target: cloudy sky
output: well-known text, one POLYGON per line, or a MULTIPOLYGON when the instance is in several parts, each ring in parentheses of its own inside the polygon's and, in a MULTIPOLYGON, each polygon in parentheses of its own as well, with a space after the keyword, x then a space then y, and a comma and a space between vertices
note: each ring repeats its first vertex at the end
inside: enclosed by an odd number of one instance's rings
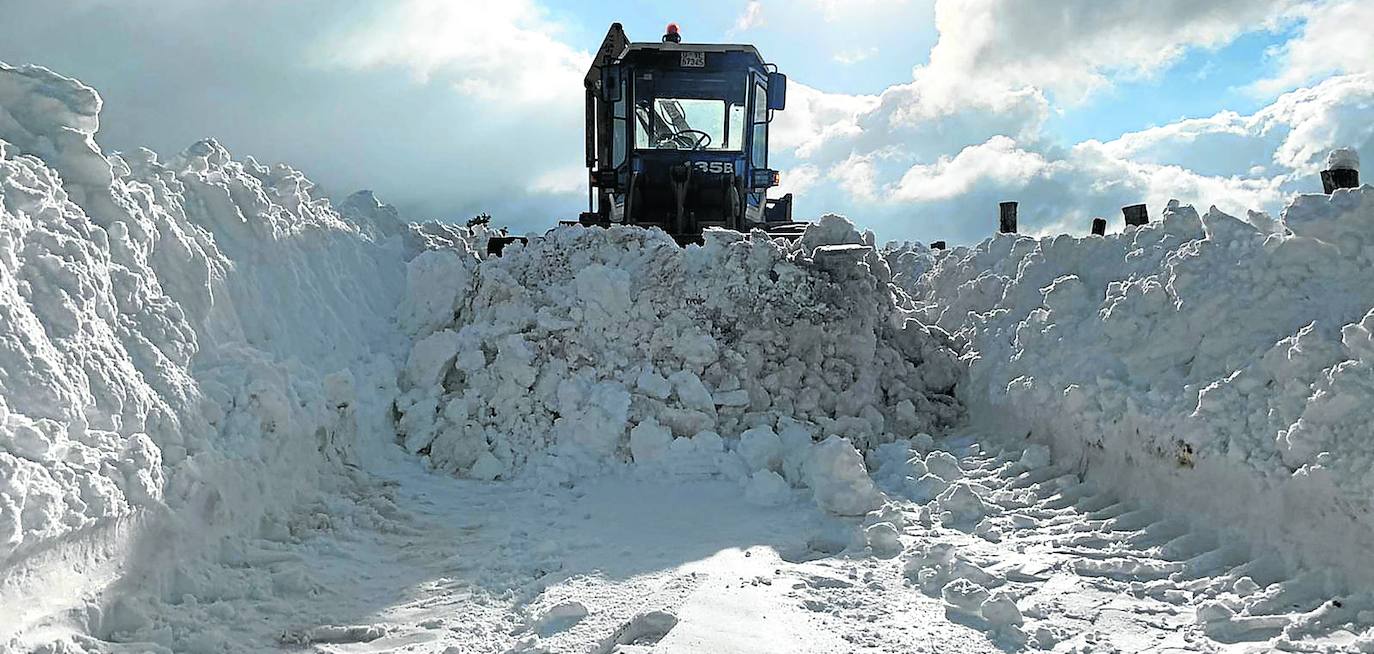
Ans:
POLYGON ((992 231, 998 200, 1020 200, 1023 231, 1082 233, 1096 214, 1120 221, 1119 206, 1144 201, 1155 211, 1171 198, 1243 215, 1248 208, 1277 212, 1289 194, 1320 190, 1316 174, 1332 145, 1352 146, 1374 157, 1374 0, 722 0, 707 2, 540 1, 366 0, 0 0, 0 62, 40 64, 88 82, 106 99, 99 142, 110 151, 146 146, 169 158, 199 138, 215 136, 235 153, 299 167, 335 196, 368 187, 410 216, 459 220, 483 210, 520 231, 539 230, 575 215, 586 203, 582 153, 581 78, 610 21, 621 21, 634 40, 657 40, 666 22, 679 22, 687 41, 752 42, 791 79, 789 106, 773 129, 774 163, 783 169, 784 189, 797 192, 800 217, 840 212, 887 238, 973 242, 992 231))

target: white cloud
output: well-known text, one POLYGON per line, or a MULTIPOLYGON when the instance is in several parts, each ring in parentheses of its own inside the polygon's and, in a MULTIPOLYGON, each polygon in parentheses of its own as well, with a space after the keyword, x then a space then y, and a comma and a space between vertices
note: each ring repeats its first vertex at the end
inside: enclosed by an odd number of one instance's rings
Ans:
POLYGON ((1142 76, 1165 69, 1190 48, 1216 48, 1259 26, 1276 24, 1299 0, 1152 0, 1148 2, 1107 2, 1100 0, 939 0, 936 5, 936 23, 941 37, 932 52, 927 74, 952 81, 972 79, 996 81, 1011 87, 1030 85, 1051 91, 1067 101, 1075 101, 1108 84, 1110 75, 1142 76))
POLYGON ((851 65, 871 58, 878 53, 876 46, 867 48, 853 48, 837 52, 833 57, 834 60, 842 64, 851 65))
POLYGON ((558 27, 545 19, 542 9, 530 0, 510 0, 480 4, 449 2, 442 0, 409 0, 377 6, 378 15, 325 42, 324 62, 356 69, 395 67, 407 69, 420 80, 451 82, 460 92, 481 98, 508 103, 547 103, 555 100, 574 105, 581 92, 581 80, 592 57, 556 39, 558 27))
POLYGON ((1339 146, 1354 147, 1364 153, 1374 153, 1374 74, 1362 74, 1328 79, 1312 87, 1294 91, 1284 95, 1259 114, 1260 120, 1257 129, 1262 133, 1274 130, 1287 133, 1273 156, 1274 162, 1302 174, 1316 172, 1324 162, 1329 149, 1339 146))
POLYGON ((1340 145, 1366 149, 1374 147, 1374 73, 1329 78, 1316 85, 1286 93, 1252 115, 1244 115, 1227 111, 1208 118, 1183 120, 1168 125, 1126 134, 1105 146, 1113 156, 1188 166, 1193 169, 1215 170, 1218 175, 1272 164, 1295 175, 1311 175, 1320 169, 1329 150, 1340 145))
POLYGON ((578 165, 553 169, 536 177, 531 183, 528 190, 535 193, 552 194, 562 194, 585 193, 588 186, 588 174, 585 166, 578 165))
POLYGON ((1266 95, 1294 88, 1333 73, 1374 73, 1374 39, 1370 31, 1374 23, 1374 3, 1367 0, 1347 0, 1304 6, 1298 12, 1306 20, 1299 35, 1279 48, 1284 67, 1277 76, 1257 82, 1251 89, 1266 95))
MULTIPOLYGON (((1060 98, 1078 99, 1106 84, 1110 74, 1149 74, 1168 66, 1189 47, 1219 47, 1245 31, 1280 20, 1297 0, 1220 0, 1203 4, 1188 0, 1159 0, 1149 3, 1103 2, 1099 0, 937 0, 934 9, 939 36, 928 63, 914 68, 912 81, 888 87, 878 97, 831 94, 796 85, 773 144, 817 166, 828 167, 852 157, 880 153, 888 161, 905 162, 901 169, 926 165, 999 135, 1024 143, 1036 143, 1053 109, 1046 90, 1060 98)), ((871 5, 864 0, 847 2, 816 0, 823 11, 837 13, 861 11, 871 5)))
POLYGON ((901 201, 919 201, 944 200, 966 194, 978 183, 992 182, 1004 187, 1016 188, 1025 186, 1033 176, 1043 173, 1051 166, 1042 155, 1019 149, 1015 141, 1006 136, 996 136, 983 143, 965 148, 952 158, 943 157, 934 164, 913 166, 903 176, 889 197, 901 201))
POLYGON ((760 26, 764 24, 763 9, 762 2, 758 0, 751 0, 746 6, 744 11, 737 19, 734 26, 734 32, 742 32, 760 26))
POLYGON ((877 167, 875 163, 876 155, 859 155, 855 154, 831 168, 826 176, 834 181, 852 197, 864 201, 873 201, 877 199, 877 167))
POLYGON ((770 135, 770 146, 773 151, 792 150, 800 157, 811 157, 829 141, 839 139, 852 139, 861 132, 857 122, 860 115, 870 111, 878 105, 878 97, 870 95, 852 95, 822 92, 793 80, 788 87, 787 109, 775 115, 770 135))
POLYGON ((813 187, 820 180, 821 172, 815 165, 806 164, 793 168, 781 171, 780 176, 780 183, 775 195, 781 196, 782 194, 791 193, 795 195, 801 195, 813 187))

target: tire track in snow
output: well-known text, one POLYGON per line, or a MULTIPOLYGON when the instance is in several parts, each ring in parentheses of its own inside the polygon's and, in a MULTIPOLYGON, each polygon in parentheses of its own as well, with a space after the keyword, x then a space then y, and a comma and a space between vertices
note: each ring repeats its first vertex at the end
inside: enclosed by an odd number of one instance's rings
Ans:
MULTIPOLYGON (((1158 651, 1172 647, 1187 651, 1220 651, 1233 646, 1343 652, 1374 620, 1369 593, 1344 591, 1318 572, 1295 576, 1273 557, 1254 555, 1244 543, 1156 509, 1124 501, 1061 465, 1053 465, 1039 446, 1009 448, 987 453, 968 436, 947 444, 958 456, 958 470, 945 470, 956 479, 934 499, 906 503, 906 570, 911 583, 929 597, 942 599, 950 619, 984 630, 999 646, 1064 651, 1158 651), (954 486, 971 489, 980 502, 975 519, 958 521, 962 510, 954 486)), ((915 473, 931 469, 943 458, 937 454, 931 465, 915 465, 915 473)))
MULTIPOLYGON (((867 518, 827 518, 808 503, 765 509, 743 504, 736 484, 718 479, 685 480, 597 479, 557 488, 464 481, 414 470, 401 471, 388 481, 368 480, 294 513, 277 539, 247 539, 228 562, 199 571, 195 599, 142 605, 149 622, 142 629, 103 631, 110 651, 135 651, 160 629, 178 633, 183 645, 216 633, 232 652, 304 648, 315 652, 592 653, 767 651, 807 651, 898 652, 986 652, 1032 650, 1063 652, 1358 651, 1374 605, 1368 594, 1346 594, 1316 571, 1294 576, 1276 561, 1161 510, 1129 503, 1057 464, 1033 446, 985 451, 965 437, 944 444, 958 457, 920 457, 922 471, 939 470, 955 483, 927 497, 900 498, 914 487, 889 488, 894 506, 867 518), (865 544, 865 528, 883 521, 898 525, 900 551, 880 551, 865 544)), ((874 476, 890 487, 890 470, 883 466, 874 476)))

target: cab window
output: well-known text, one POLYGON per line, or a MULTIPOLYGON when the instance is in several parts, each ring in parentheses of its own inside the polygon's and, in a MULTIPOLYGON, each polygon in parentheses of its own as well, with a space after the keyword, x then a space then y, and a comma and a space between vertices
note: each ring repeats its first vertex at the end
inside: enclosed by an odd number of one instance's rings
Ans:
POLYGON ((752 161, 753 168, 767 168, 768 115, 766 87, 760 82, 755 84, 754 97, 752 161))

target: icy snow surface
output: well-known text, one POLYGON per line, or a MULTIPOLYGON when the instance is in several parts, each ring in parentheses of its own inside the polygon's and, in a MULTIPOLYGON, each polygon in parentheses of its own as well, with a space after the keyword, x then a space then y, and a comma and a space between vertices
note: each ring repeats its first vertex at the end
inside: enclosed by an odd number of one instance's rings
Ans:
POLYGON ((94 90, 41 68, 0 66, 0 652, 615 652, 1374 651, 1370 409, 1374 395, 1373 189, 1298 198, 1279 219, 1169 207, 1162 223, 1103 238, 998 238, 942 253, 914 244, 881 248, 842 218, 825 217, 794 244, 717 231, 700 247, 678 248, 659 232, 562 228, 496 259, 481 257, 489 233, 440 223, 407 224, 367 191, 333 205, 297 170, 236 159, 211 140, 163 162, 149 151, 107 156, 94 144, 100 101, 94 90))

